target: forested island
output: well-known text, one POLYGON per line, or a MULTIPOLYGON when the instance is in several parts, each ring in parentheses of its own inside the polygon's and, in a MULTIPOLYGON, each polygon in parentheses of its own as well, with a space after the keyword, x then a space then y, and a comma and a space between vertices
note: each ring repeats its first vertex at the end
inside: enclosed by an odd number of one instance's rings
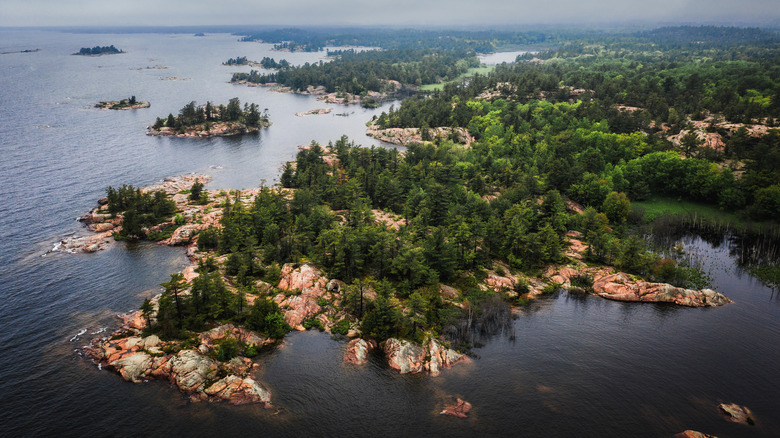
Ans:
POLYGON ((289 61, 282 59, 278 62, 273 58, 267 57, 263 57, 260 62, 252 61, 248 60, 245 56, 241 57, 231 58, 222 65, 232 66, 233 65, 246 65, 254 67, 260 67, 271 70, 272 69, 285 69, 290 67, 289 61))
POLYGON ((92 56, 97 56, 113 54, 119 54, 124 53, 124 51, 116 48, 113 44, 109 46, 96 46, 92 48, 84 47, 79 50, 80 51, 73 54, 73 55, 92 56))
POLYGON ((179 111, 179 115, 175 116, 171 113, 165 118, 158 117, 153 125, 148 128, 148 135, 175 135, 181 137, 206 137, 239 135, 257 131, 261 128, 265 128, 271 125, 267 111, 260 112, 257 103, 244 103, 243 110, 239 98, 231 98, 227 105, 215 105, 208 101, 205 105, 199 105, 194 101, 187 104, 179 111))
MULTIPOLYGON (((519 57, 516 64, 498 66, 492 73, 446 84, 440 91, 418 93, 369 121, 376 136, 393 134, 407 149, 363 148, 344 137, 330 144, 301 147, 295 160, 284 165, 278 185, 245 191, 206 191, 201 178, 165 192, 108 189, 106 202, 89 216, 93 224, 109 222, 117 238, 161 240, 169 244, 186 244, 193 265, 173 275, 158 298, 146 301, 115 337, 94 342, 93 357, 135 382, 149 377, 169 379, 194 398, 270 403, 270 392, 248 376, 253 356, 292 329, 318 329, 351 339, 344 361, 361 365, 372 350, 381 351, 390 366, 402 372, 439 374, 443 368, 465 361, 484 338, 509 326, 513 309, 560 289, 622 301, 670 303, 687 306, 721 306, 731 300, 710 288, 706 273, 680 256, 684 251, 655 248, 642 235, 668 204, 685 201, 696 208, 696 216, 665 216, 667 223, 719 227, 777 236, 780 213, 780 84, 780 40, 777 34, 757 29, 706 27, 678 27, 626 34, 558 34, 537 37, 538 41, 560 43, 558 47, 519 57)), ((292 91, 372 98, 371 92, 392 96, 401 88, 452 79, 477 62, 475 47, 495 47, 495 43, 453 38, 411 49, 374 41, 383 51, 341 52, 334 62, 291 67, 269 75, 236 73, 232 82, 287 85, 292 91)), ((149 128, 155 134, 199 135, 209 123, 258 120, 257 111, 232 99, 227 107, 188 105, 149 128)), ((306 33, 296 42, 293 33, 282 33, 289 43, 315 49, 326 41, 306 33)), ((776 282, 778 267, 753 265, 761 281, 776 282)), ((504 41, 520 41, 521 35, 509 36, 504 41)))
POLYGON ((146 101, 138 101, 135 96, 131 96, 130 98, 122 99, 118 101, 102 101, 95 105, 95 107, 103 109, 122 110, 138 109, 142 108, 146 108, 150 107, 150 103, 146 101))

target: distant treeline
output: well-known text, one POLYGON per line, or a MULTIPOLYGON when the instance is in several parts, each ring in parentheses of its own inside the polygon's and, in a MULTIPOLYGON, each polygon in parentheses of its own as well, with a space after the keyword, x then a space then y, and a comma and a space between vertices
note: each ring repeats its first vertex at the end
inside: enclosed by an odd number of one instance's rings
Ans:
POLYGON ((561 30, 516 32, 506 31, 471 31, 449 30, 441 31, 413 29, 308 29, 289 28, 248 33, 242 40, 247 41, 261 41, 275 44, 275 48, 296 51, 306 51, 311 52, 324 50, 325 46, 351 46, 380 47, 384 49, 404 49, 469 50, 481 53, 490 53, 502 47, 524 45, 552 44, 582 33, 578 31, 559 31, 561 30))
POLYGON ((245 81, 262 84, 272 82, 288 86, 295 90, 304 90, 309 86, 324 86, 327 92, 342 92, 357 94, 373 91, 380 92, 395 91, 389 81, 397 81, 404 85, 423 85, 453 79, 470 68, 479 65, 478 59, 473 52, 456 51, 444 52, 435 52, 428 50, 395 50, 357 52, 353 50, 343 51, 338 59, 328 62, 323 62, 284 69, 276 73, 264 74, 254 71, 248 73, 237 73, 233 75, 232 82, 245 81))

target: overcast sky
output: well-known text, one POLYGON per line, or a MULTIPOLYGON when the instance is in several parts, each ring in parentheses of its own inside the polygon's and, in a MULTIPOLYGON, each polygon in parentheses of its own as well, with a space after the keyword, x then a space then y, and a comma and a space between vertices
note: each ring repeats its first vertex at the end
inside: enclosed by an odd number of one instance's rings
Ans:
POLYGON ((475 25, 496 24, 507 25, 548 24, 661 23, 710 23, 780 25, 780 1, 776 0, 416 0, 375 1, 355 0, 129 0, 0 0, 0 26, 119 26, 247 25, 475 25))

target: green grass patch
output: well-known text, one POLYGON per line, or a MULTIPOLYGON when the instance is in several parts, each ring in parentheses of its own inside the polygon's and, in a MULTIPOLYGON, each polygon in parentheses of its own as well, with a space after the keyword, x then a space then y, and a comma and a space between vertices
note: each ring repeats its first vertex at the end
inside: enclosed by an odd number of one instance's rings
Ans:
POLYGON ((638 216, 642 213, 637 214, 637 210, 643 211, 643 222, 650 223, 654 226, 674 223, 696 228, 702 228, 720 232, 727 232, 743 234, 761 235, 780 239, 780 227, 778 223, 769 221, 757 222, 737 213, 721 210, 717 206, 691 201, 657 196, 641 202, 632 202, 632 212, 629 216, 638 216))
POLYGON ((646 201, 641 201, 632 202, 632 207, 642 207, 645 211, 645 219, 650 222, 664 214, 673 215, 696 215, 706 220, 714 220, 736 224, 744 224, 744 220, 735 213, 723 211, 716 206, 697 202, 666 197, 652 197, 646 201))
POLYGON ((475 74, 486 75, 493 71, 496 67, 491 65, 492 66, 485 66, 469 68, 466 72, 460 75, 456 78, 452 80, 438 83, 434 84, 426 84, 419 87, 419 91, 435 91, 442 90, 446 84, 458 81, 465 78, 474 76, 475 74))

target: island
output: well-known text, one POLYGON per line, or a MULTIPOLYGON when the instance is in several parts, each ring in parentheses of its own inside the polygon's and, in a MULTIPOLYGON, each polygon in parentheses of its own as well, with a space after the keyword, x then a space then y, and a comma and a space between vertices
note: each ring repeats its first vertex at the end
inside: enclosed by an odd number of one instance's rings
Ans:
MULTIPOLYGON (((448 186, 415 178, 416 184, 431 184, 429 191, 414 190, 410 196, 400 196, 397 183, 423 157, 440 156, 432 171, 439 167, 456 168, 457 149, 450 145, 412 144, 404 155, 395 150, 359 147, 344 137, 334 144, 301 146, 295 161, 285 164, 280 187, 233 191, 204 189, 208 176, 198 175, 167 179, 162 185, 139 189, 128 187, 107 190, 107 197, 83 220, 97 231, 103 223, 118 238, 158 240, 163 245, 186 245, 191 265, 164 282, 162 295, 144 301, 139 310, 125 316, 120 330, 94 341, 87 350, 94 361, 136 383, 152 378, 170 381, 193 399, 271 405, 271 394, 255 373, 255 355, 281 341, 289 330, 319 329, 348 341, 343 361, 356 367, 365 364, 373 353, 383 355, 389 367, 401 373, 439 375, 450 367, 468 362, 475 338, 509 327, 514 310, 561 288, 622 301, 668 303, 696 307, 722 306, 731 300, 710 289, 690 289, 677 273, 688 271, 643 249, 636 239, 612 237, 615 245, 630 258, 616 261, 619 267, 592 262, 596 233, 609 234, 609 219, 565 199, 554 189, 533 200, 509 207, 495 197, 467 196, 462 202, 489 216, 480 230, 478 223, 451 228, 443 225, 448 216, 442 203, 455 198, 463 181, 456 178, 448 186), (674 279, 680 286, 646 279, 633 263, 665 266, 664 278, 674 279), (360 179, 383 189, 365 193, 360 179), (538 223, 520 223, 535 217, 538 223), (570 231, 565 223, 578 224, 570 231)), ((460 402, 452 414, 464 417, 470 406, 460 402)))
POLYGON ((199 105, 193 101, 183 107, 177 116, 170 114, 165 118, 158 117, 153 125, 149 126, 147 135, 189 137, 207 137, 239 135, 258 131, 271 125, 268 114, 267 109, 261 113, 257 104, 245 104, 243 110, 239 98, 232 98, 227 105, 215 105, 208 101, 205 105, 199 105))
POLYGON ((287 60, 283 59, 277 62, 275 59, 268 57, 263 57, 260 62, 248 60, 245 56, 241 57, 231 58, 222 64, 227 66, 240 65, 245 65, 253 67, 259 67, 270 70, 277 70, 290 68, 291 66, 287 60))
POLYGON ((126 110, 146 108, 150 108, 150 103, 146 101, 137 101, 135 96, 131 96, 130 98, 122 99, 118 101, 102 101, 95 105, 96 108, 116 110, 126 110))
POLYGON ((73 55, 92 56, 97 56, 126 53, 122 50, 118 49, 113 45, 108 46, 96 46, 92 48, 82 47, 79 52, 73 53, 73 55))
POLYGON ((35 49, 27 49, 16 51, 10 51, 0 52, 0 55, 23 53, 33 53, 38 52, 42 49, 37 48, 35 49))

